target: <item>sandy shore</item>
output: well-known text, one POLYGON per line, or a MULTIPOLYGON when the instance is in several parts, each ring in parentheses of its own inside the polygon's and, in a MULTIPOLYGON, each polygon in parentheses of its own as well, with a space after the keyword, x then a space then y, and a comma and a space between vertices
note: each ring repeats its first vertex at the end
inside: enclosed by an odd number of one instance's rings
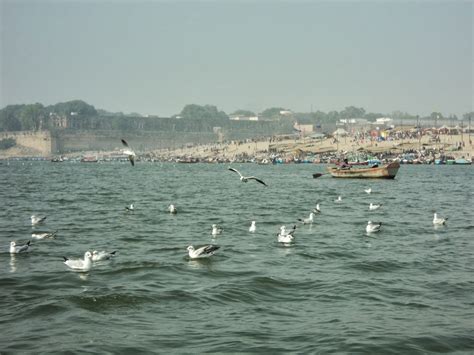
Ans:
POLYGON ((468 135, 440 135, 440 142, 434 142, 430 136, 424 136, 419 139, 404 139, 378 142, 370 141, 356 141, 350 137, 342 137, 335 143, 333 138, 321 140, 314 140, 309 138, 291 139, 276 141, 265 140, 252 142, 233 142, 226 144, 212 144, 166 151, 158 151, 154 153, 163 158, 186 157, 204 159, 210 158, 233 159, 246 156, 258 159, 264 159, 273 154, 290 159, 307 155, 330 153, 336 154, 340 153, 345 154, 360 151, 364 151, 373 155, 389 151, 397 155, 410 150, 417 151, 423 149, 443 149, 444 153, 457 159, 463 157, 470 160, 474 153, 474 145, 470 143, 468 135), (460 151, 456 146, 461 146, 460 151))

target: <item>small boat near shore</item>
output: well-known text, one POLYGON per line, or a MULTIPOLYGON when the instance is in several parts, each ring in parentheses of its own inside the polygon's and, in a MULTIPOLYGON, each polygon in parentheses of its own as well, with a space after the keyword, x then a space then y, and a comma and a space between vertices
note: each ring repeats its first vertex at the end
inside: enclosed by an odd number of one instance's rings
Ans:
POLYGON ((400 167, 400 163, 397 161, 382 165, 365 168, 350 168, 328 167, 327 170, 330 175, 336 178, 375 178, 394 179, 400 167))

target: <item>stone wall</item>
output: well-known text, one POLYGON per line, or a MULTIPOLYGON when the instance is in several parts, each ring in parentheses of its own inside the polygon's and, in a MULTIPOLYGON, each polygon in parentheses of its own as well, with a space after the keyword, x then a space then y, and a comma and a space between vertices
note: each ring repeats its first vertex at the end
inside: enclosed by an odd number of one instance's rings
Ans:
POLYGON ((28 148, 33 155, 42 156, 51 156, 52 139, 49 131, 20 131, 18 132, 0 132, 0 139, 11 138, 15 139, 17 146, 28 148))

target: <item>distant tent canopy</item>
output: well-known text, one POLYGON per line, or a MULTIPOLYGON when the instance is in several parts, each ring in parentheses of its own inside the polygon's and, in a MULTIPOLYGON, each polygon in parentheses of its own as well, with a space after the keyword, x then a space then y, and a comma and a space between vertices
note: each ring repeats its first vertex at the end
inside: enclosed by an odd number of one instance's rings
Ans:
POLYGON ((337 129, 333 132, 334 137, 335 136, 344 136, 348 134, 348 132, 342 128, 339 128, 337 129))

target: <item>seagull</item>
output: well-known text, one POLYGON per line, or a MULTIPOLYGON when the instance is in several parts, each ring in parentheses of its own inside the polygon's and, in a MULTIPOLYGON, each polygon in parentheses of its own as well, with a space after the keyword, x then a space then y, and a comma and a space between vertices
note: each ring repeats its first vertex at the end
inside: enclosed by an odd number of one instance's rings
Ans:
POLYGON ((256 231, 256 225, 255 223, 257 222, 253 221, 252 220, 251 225, 249 228, 249 232, 253 232, 252 233, 256 231))
POLYGON ((127 212, 131 212, 134 211, 134 205, 133 203, 131 204, 130 205, 125 207, 125 208, 127 212))
POLYGON ((46 218, 46 216, 44 217, 39 217, 35 215, 32 215, 31 218, 31 223, 32 225, 36 225, 44 222, 46 218))
POLYGON ((302 222, 304 224, 312 224, 313 222, 314 214, 315 213, 311 212, 308 218, 304 219, 300 219, 299 217, 298 221, 302 222))
POLYGON ((212 230, 211 234, 214 236, 221 234, 223 230, 223 228, 222 228, 216 224, 213 224, 212 226, 212 230))
POLYGON ((212 256, 220 247, 215 245, 209 244, 211 245, 206 245, 197 247, 197 249, 196 249, 191 245, 187 248, 189 256, 191 259, 202 258, 206 258, 212 256))
POLYGON ((10 246, 10 250, 8 251, 12 254, 27 252, 29 248, 30 244, 30 241, 29 241, 25 244, 21 245, 17 245, 15 241, 11 241, 10 246))
POLYGON ((171 203, 168 207, 169 212, 172 214, 176 214, 177 212, 177 208, 172 204, 171 203))
POLYGON ((320 206, 319 202, 318 204, 317 202, 315 209, 313 209, 313 213, 318 214, 316 213, 321 213, 320 206))
POLYGON ((283 243, 289 243, 293 242, 294 238, 293 233, 294 233, 296 229, 296 224, 291 231, 286 231, 286 227, 284 225, 280 227, 280 231, 278 235, 278 242, 283 243))
POLYGON ((122 144, 127 148, 122 150, 123 154, 126 154, 128 157, 132 166, 134 166, 135 162, 136 153, 130 148, 127 142, 123 139, 121 139, 122 143, 122 144))
POLYGON ((438 217, 437 213, 434 213, 433 222, 434 225, 445 225, 447 220, 449 219, 447 218, 442 218, 438 217))
POLYGON ((368 194, 370 194, 372 191, 372 189, 370 188, 363 190, 368 194))
POLYGON ((334 201, 337 202, 342 202, 342 197, 341 196, 337 196, 339 197, 334 201))
POLYGON ((370 221, 368 221, 368 223, 366 227, 366 232, 369 233, 376 232, 380 231, 380 229, 382 224, 381 222, 377 223, 374 223, 370 221))
POLYGON ((369 210, 375 210, 379 209, 382 205, 383 204, 376 204, 370 203, 369 208, 369 210))
POLYGON ((242 182, 246 182, 249 180, 255 180, 261 184, 262 184, 265 186, 267 186, 265 182, 253 176, 243 176, 238 170, 229 167, 228 170, 232 171, 240 175, 240 179, 242 182))
POLYGON ((84 255, 84 259, 69 259, 63 256, 64 260, 64 264, 70 268, 71 269, 77 271, 89 271, 92 267, 92 255, 90 251, 86 251, 84 255))
POLYGON ((54 238, 55 238, 58 231, 53 231, 55 232, 46 232, 32 233, 32 238, 37 239, 54 238))
POLYGON ((92 253, 92 261, 95 262, 100 261, 107 260, 115 256, 116 255, 116 251, 111 252, 101 251, 94 250, 92 253))

